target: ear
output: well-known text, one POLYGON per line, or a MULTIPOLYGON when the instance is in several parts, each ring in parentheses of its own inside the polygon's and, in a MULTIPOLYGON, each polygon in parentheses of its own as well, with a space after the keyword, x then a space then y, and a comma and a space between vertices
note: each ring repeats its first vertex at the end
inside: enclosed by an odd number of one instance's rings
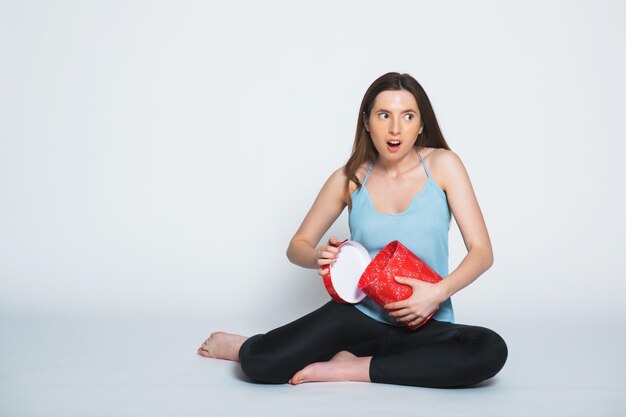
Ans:
POLYGON ((369 133, 369 126, 367 118, 365 112, 363 112, 363 120, 365 128, 369 133))

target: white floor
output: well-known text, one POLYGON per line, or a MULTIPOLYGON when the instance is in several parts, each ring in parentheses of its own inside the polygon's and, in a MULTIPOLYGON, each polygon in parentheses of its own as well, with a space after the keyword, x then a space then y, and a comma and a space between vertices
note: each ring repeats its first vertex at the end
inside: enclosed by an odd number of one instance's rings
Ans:
MULTIPOLYGON (((117 317, 83 317, 4 313, 0 319, 0 416, 82 416, 288 416, 355 415, 370 416, 392 415, 455 416, 570 416, 599 417, 626 416, 625 350, 624 324, 600 325, 572 321, 568 324, 530 322, 522 326, 512 323, 504 331, 497 329, 508 343, 509 357, 503 370, 494 378, 472 388, 458 389, 436 389, 353 382, 307 383, 298 386, 257 384, 250 382, 240 370, 238 363, 199 357, 195 352, 200 342, 213 330, 229 330, 228 324, 212 322, 208 319, 117 317)), ((248 335, 271 329, 249 330, 248 335)))

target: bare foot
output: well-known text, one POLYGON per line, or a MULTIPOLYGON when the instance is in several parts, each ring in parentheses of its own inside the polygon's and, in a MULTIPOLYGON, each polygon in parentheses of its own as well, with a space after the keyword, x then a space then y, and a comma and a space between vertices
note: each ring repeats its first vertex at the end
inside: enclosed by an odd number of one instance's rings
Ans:
POLYGON ((202 345, 198 348, 197 353, 202 356, 220 359, 225 359, 233 361, 239 361, 238 353, 241 346, 248 337, 239 335, 222 332, 213 332, 208 339, 205 340, 202 345))
POLYGON ((369 365, 371 360, 371 356, 365 357, 358 357, 347 351, 340 351, 329 361, 312 363, 296 373, 289 381, 290 384, 295 385, 305 382, 320 381, 356 381, 371 382, 369 375, 369 365))

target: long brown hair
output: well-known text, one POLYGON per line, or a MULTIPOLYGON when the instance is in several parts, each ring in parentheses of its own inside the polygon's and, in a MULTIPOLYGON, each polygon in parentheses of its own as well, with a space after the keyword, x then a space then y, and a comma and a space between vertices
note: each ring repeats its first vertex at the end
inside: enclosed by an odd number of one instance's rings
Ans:
POLYGON ((378 152, 374 146, 369 132, 364 127, 364 119, 368 120, 376 97, 380 92, 388 90, 407 90, 415 97, 423 124, 423 128, 414 145, 415 150, 425 147, 450 149, 443 136, 430 101, 422 86, 410 75, 406 73, 388 72, 374 81, 364 94, 359 111, 355 137, 351 155, 344 167, 344 173, 346 177, 345 194, 348 204, 348 209, 351 210, 352 204, 349 188, 350 180, 357 184, 356 190, 360 189, 362 185, 355 173, 364 162, 374 162, 378 156, 378 152))

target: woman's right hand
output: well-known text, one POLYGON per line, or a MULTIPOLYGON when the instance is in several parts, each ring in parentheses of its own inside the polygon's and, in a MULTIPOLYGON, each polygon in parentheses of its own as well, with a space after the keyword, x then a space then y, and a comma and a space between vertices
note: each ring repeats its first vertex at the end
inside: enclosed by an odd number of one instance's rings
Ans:
POLYGON ((340 249, 331 245, 339 243, 334 235, 329 240, 327 245, 320 246, 316 249, 316 253, 317 263, 320 267, 317 272, 322 278, 327 272, 328 274, 328 269, 323 266, 335 263, 337 257, 340 252, 340 249))

